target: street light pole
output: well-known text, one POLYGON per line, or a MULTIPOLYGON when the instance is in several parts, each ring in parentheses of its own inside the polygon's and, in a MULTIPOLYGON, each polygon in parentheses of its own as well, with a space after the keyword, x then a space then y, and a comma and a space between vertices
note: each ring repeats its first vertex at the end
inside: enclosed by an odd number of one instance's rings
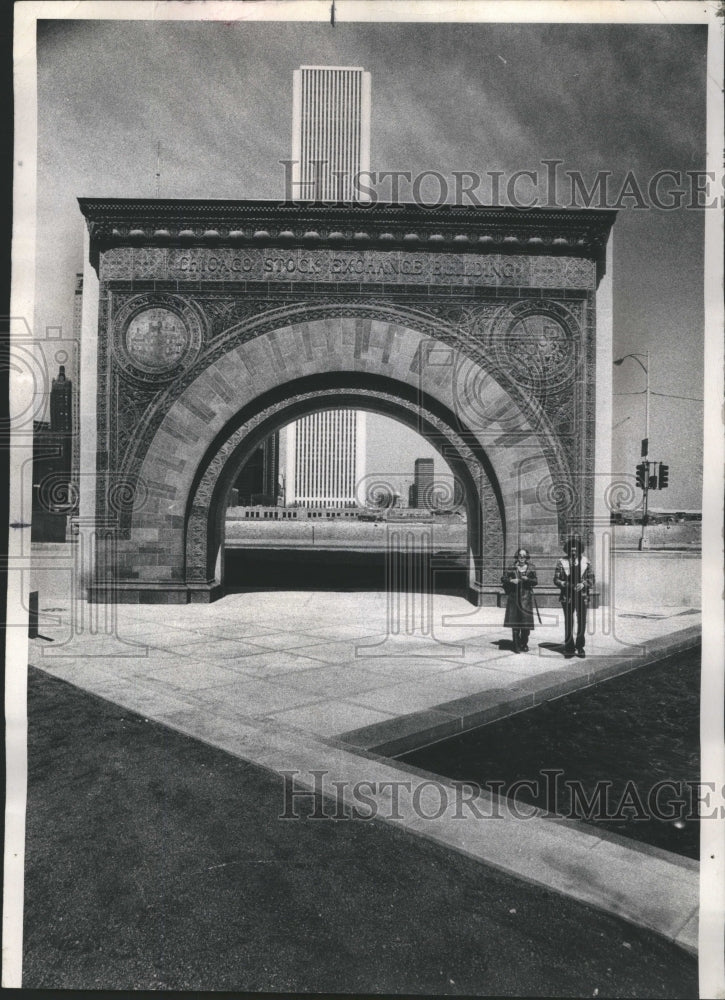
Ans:
POLYGON ((647 543, 645 531, 648 520, 648 499, 650 482, 648 453, 650 428, 650 388, 649 365, 649 351, 647 351, 645 372, 646 376, 646 421, 645 454, 643 459, 646 464, 645 486, 644 499, 644 508, 641 535, 639 545, 640 551, 647 547, 647 543))
POLYGON ((650 354, 649 349, 644 356, 646 364, 641 361, 643 354, 631 353, 612 362, 617 366, 621 365, 626 359, 631 358, 638 363, 645 373, 646 378, 645 399, 645 437, 642 443, 642 449, 641 460, 644 464, 645 470, 643 486, 643 508, 642 529, 639 544, 640 551, 648 546, 645 531, 648 515, 649 471, 650 464, 648 458, 650 423, 650 379, 649 375, 650 361, 650 354))
POLYGON ((649 379, 650 355, 648 350, 646 353, 646 365, 645 369, 646 379, 646 440, 648 446, 649 440, 650 418, 650 377, 649 379))

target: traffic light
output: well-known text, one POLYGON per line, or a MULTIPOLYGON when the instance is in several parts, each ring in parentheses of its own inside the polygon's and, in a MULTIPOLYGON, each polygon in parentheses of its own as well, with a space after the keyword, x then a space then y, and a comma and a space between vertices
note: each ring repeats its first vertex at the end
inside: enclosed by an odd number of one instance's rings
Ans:
POLYGON ((667 488, 669 480, 669 466, 663 463, 660 463, 658 481, 658 488, 661 489, 667 488))
POLYGON ((642 462, 636 466, 636 486, 644 490, 646 488, 648 472, 648 463, 642 462))

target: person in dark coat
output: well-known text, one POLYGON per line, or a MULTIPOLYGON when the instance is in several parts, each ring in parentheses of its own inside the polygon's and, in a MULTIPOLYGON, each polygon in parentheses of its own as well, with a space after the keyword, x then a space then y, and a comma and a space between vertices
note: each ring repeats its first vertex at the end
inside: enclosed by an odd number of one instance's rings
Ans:
POLYGON ((536 569, 525 548, 520 548, 515 554, 513 566, 502 575, 502 584, 507 595, 507 602, 504 622, 504 626, 512 628, 513 636, 513 648, 515 653, 529 651, 528 641, 529 633, 534 627, 533 606, 534 602, 533 589, 538 583, 536 569))
POLYGON ((566 558, 559 559, 555 568, 554 585, 559 587, 565 627, 565 656, 570 657, 575 654, 583 659, 585 655, 585 637, 587 614, 591 594, 595 585, 595 577, 589 560, 583 553, 583 543, 579 537, 568 538, 564 545, 566 558), (574 639, 574 617, 576 613, 576 639, 574 639))

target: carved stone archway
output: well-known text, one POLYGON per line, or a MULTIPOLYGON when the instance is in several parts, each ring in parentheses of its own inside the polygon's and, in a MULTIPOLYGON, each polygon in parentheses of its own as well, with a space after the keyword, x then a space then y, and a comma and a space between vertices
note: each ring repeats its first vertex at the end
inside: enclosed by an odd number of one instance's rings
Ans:
MULTIPOLYGON (((478 505, 486 512, 485 494, 494 494, 500 528, 489 532, 492 548, 483 550, 478 509, 470 521, 470 555, 479 567, 478 584, 486 566, 489 586, 499 577, 504 552, 523 542, 537 552, 554 544, 558 535, 558 511, 547 508, 540 495, 541 484, 552 482, 550 431, 538 424, 486 370, 454 348, 401 325, 369 320, 371 335, 366 352, 357 352, 354 334, 359 318, 309 319, 304 326, 311 340, 320 339, 320 349, 306 358, 299 345, 300 324, 290 325, 238 343, 176 396, 155 429, 140 466, 139 479, 147 487, 130 516, 128 545, 120 543, 120 580, 122 584, 124 556, 132 573, 134 553, 143 552, 152 526, 163 533, 168 564, 158 570, 168 574, 176 590, 198 601, 221 593, 216 554, 221 536, 219 519, 226 482, 237 462, 236 449, 268 430, 315 406, 327 389, 332 405, 354 404, 392 412, 430 438, 442 442, 445 459, 457 462, 478 505), (172 457, 178 439, 185 440, 184 465, 172 457), (321 349, 323 344, 336 343, 336 351, 321 349), (278 365, 262 364, 271 357, 278 359, 278 365)), ((488 517, 494 517, 489 499, 488 517)))
POLYGON ((470 548, 493 565, 520 543, 543 555, 558 551, 560 536, 571 529, 587 532, 593 525, 597 468, 608 474, 608 452, 596 406, 598 387, 610 364, 609 298, 599 296, 613 212, 441 208, 431 212, 411 206, 325 206, 238 202, 143 202, 82 200, 90 234, 89 263, 84 279, 84 324, 82 339, 81 525, 112 535, 112 547, 100 556, 90 544, 84 579, 92 600, 182 602, 214 594, 219 580, 210 568, 218 540, 219 496, 231 468, 260 428, 311 402, 309 393, 343 393, 411 422, 412 406, 430 438, 438 437, 470 482, 485 517, 498 517, 498 548, 484 551, 474 536, 470 548), (597 325, 600 300, 606 323, 597 325))

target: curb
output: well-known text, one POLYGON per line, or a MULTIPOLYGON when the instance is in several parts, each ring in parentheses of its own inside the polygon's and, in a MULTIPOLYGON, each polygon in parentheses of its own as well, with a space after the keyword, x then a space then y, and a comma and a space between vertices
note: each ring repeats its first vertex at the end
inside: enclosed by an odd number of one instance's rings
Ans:
POLYGON ((512 716, 533 707, 648 665, 671 655, 698 647, 701 642, 701 626, 693 626, 667 636, 657 638, 640 647, 640 656, 593 656, 583 662, 573 663, 521 681, 505 688, 496 688, 436 705, 426 710, 408 714, 336 735, 334 742, 337 746, 344 744, 355 750, 364 750, 388 757, 399 755, 477 727, 512 716))

